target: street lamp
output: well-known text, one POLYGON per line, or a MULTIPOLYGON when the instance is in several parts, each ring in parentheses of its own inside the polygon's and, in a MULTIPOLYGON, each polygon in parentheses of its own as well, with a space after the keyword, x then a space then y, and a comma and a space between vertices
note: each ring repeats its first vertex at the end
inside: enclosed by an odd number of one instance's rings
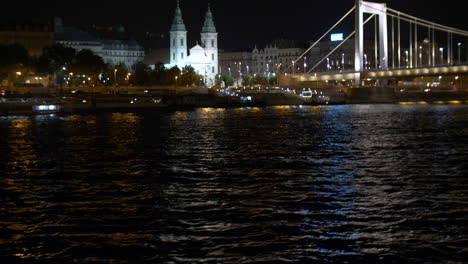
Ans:
POLYGON ((409 62, 409 51, 407 50, 405 51, 406 57, 406 68, 410 67, 409 66, 408 64, 409 62))
POLYGON ((307 68, 307 57, 304 57, 304 74, 306 74, 307 68))
POLYGON ((444 48, 439 48, 441 59, 441 64, 445 63, 444 62, 443 54, 444 48))
POLYGON ((364 69, 367 69, 367 54, 364 54, 364 69))
POLYGON ((342 65, 341 69, 344 70, 345 60, 345 56, 344 58, 345 55, 346 54, 342 53, 342 63, 341 61, 342 65))
POLYGON ((16 84, 14 84, 18 82, 19 81, 17 81, 19 76, 23 75, 22 74, 22 73, 18 71, 19 72, 16 72, 15 78, 15 82, 13 84, 14 87, 16 84))
POLYGON ((459 43, 457 44, 458 48, 458 63, 461 64, 461 44, 463 43, 459 43))
POLYGON ((295 72, 295 62, 293 59, 292 64, 293 69, 292 73, 294 76, 295 72))
POLYGON ((175 85, 177 88, 177 84, 178 76, 175 76, 175 85))
POLYGON ((420 63, 419 61, 419 66, 422 66, 422 46, 419 46, 419 57, 420 63))
POLYGON ((118 70, 116 69, 114 69, 114 85, 116 86, 117 85, 116 80, 116 75, 118 70))
POLYGON ((327 59, 327 71, 331 70, 330 69, 330 63, 329 58, 325 58, 327 59))

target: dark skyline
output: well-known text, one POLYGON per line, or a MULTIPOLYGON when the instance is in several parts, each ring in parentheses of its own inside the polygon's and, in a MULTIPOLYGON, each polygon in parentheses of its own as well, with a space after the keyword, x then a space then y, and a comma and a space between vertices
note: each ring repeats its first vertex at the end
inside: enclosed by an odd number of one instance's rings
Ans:
MULTIPOLYGON (((189 38, 191 44, 198 40, 208 3, 210 2, 219 36, 220 48, 224 49, 243 48, 250 48, 255 44, 263 44, 277 38, 304 40, 313 40, 320 36, 353 6, 355 0, 301 1, 290 1, 285 4, 264 0, 251 1, 243 0, 232 1, 210 0, 181 0, 181 7, 189 38)), ((155 44, 161 47, 168 46, 167 36, 173 16, 176 0, 152 1, 95 1, 85 0, 77 2, 50 0, 39 1, 25 0, 7 2, 5 6, 9 17, 32 17, 49 18, 55 16, 61 16, 67 25, 122 25, 131 33, 136 36, 143 36, 145 31, 153 33, 157 36, 165 36, 155 44)), ((376 1, 385 2, 391 8, 428 20, 468 31, 468 27, 465 16, 466 10, 463 1, 450 0, 444 1, 444 6, 439 2, 416 0, 408 1, 398 0, 376 1)), ((339 26, 337 30, 346 34, 353 30, 352 18, 339 26)))

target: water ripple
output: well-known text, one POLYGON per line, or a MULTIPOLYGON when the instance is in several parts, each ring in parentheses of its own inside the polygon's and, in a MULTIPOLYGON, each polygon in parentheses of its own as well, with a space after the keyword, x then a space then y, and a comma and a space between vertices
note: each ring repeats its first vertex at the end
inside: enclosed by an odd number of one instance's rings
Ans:
POLYGON ((463 105, 444 106, 432 105, 354 105, 322 107, 276 107, 257 109, 203 109, 191 111, 0 118, 0 260, 4 263, 262 263, 352 262, 356 263, 405 262, 417 263, 462 262, 467 259, 467 206, 468 108, 463 105))

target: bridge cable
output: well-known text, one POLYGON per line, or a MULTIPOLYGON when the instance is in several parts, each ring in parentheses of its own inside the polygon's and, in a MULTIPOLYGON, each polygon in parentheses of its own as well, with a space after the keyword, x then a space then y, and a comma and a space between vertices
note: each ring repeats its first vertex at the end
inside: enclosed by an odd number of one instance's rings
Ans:
MULTIPOLYGON (((336 23, 324 34, 314 43, 302 54, 294 61, 296 62, 302 58, 305 55, 314 47, 324 38, 340 23, 350 14, 355 10, 356 6, 353 6, 340 20, 336 23)), ((292 65, 289 65, 284 71, 285 73, 289 70, 292 65)))
POLYGON ((468 31, 462 30, 455 28, 443 25, 436 23, 423 19, 418 18, 404 13, 393 9, 391 8, 387 8, 387 10, 394 12, 400 15, 402 15, 417 21, 421 21, 431 25, 435 26, 439 28, 445 28, 444 32, 445 31, 451 31, 454 33, 458 32, 459 34, 468 36, 468 31))
MULTIPOLYGON (((437 29, 442 31, 449 32, 464 36, 468 36, 468 31, 466 31, 446 26, 436 23, 423 19, 418 18, 398 11, 387 7, 388 12, 389 11, 394 12, 398 15, 392 14, 387 12, 386 15, 393 17, 397 17, 402 20, 415 23, 421 26, 431 26, 437 29), (408 17, 408 18, 401 17, 400 15, 402 15, 408 17)), ((372 7, 364 4, 367 8, 375 10, 380 12, 381 10, 372 7)))
MULTIPOLYGON (((348 40, 353 36, 355 35, 356 31, 353 31, 352 33, 339 44, 330 52, 325 56, 316 64, 308 71, 306 72, 309 73, 315 69, 318 66, 327 58, 339 48, 348 40)), ((376 14, 372 14, 363 24, 364 25, 372 19, 375 15, 376 14)))

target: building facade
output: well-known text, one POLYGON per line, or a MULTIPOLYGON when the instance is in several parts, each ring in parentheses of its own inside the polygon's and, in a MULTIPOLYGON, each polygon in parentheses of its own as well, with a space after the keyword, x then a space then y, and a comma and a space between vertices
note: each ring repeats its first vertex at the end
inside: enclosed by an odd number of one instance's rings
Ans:
POLYGON ((250 51, 232 51, 220 53, 220 71, 231 74, 234 78, 239 77, 245 74, 254 75, 268 76, 273 74, 277 74, 287 68, 291 63, 294 60, 306 50, 305 45, 297 41, 279 39, 281 40, 276 40, 260 49, 256 46, 250 51))
POLYGON ((218 73, 218 35, 213 20, 213 16, 210 7, 208 7, 203 27, 201 33, 201 45, 197 44, 189 50, 187 46, 187 34, 188 32, 183 21, 182 14, 179 3, 177 0, 177 5, 173 22, 170 31, 170 63, 165 65, 168 68, 176 66, 180 69, 186 66, 192 66, 198 74, 204 76, 205 83, 210 86, 214 85, 215 78, 218 73))
MULTIPOLYGON (((299 41, 279 39, 268 44, 263 48, 254 47, 253 51, 233 51, 220 53, 220 71, 228 73, 235 78, 239 77, 245 74, 252 75, 270 76, 274 74, 289 73, 305 73, 312 69, 315 72, 354 70, 354 42, 351 40, 345 43, 334 52, 329 55, 341 42, 339 41, 322 41, 308 51, 307 50, 313 43, 312 41, 306 44, 299 41), (298 60, 297 60, 300 55, 304 55, 298 60)), ((365 65, 367 69, 375 67, 375 56, 372 43, 366 40, 365 51, 365 65)))
MULTIPOLYGON (((306 49, 304 44, 297 41, 289 40, 277 40, 269 44, 263 49, 259 49, 256 47, 253 49, 252 54, 254 63, 253 67, 255 72, 259 74, 267 75, 273 73, 277 74, 281 72, 285 69, 305 51, 306 49)), ((296 64, 295 67, 299 67, 301 66, 296 64)))
POLYGON ((41 55, 44 48, 53 44, 54 38, 54 33, 50 24, 50 23, 39 22, 29 21, 9 21, 1 24, 0 29, 0 44, 7 45, 15 44, 19 44, 25 48, 28 52, 30 56, 37 57, 41 55))
POLYGON ((102 40, 89 33, 76 28, 63 26, 62 20, 59 18, 55 18, 55 42, 74 49, 78 52, 84 49, 87 49, 98 55, 103 59, 105 63, 112 65, 122 64, 126 66, 129 71, 133 70, 133 65, 144 60, 145 55, 145 51, 135 40, 102 40))
POLYGON ((249 75, 251 74, 255 74, 255 70, 251 67, 254 65, 252 58, 252 51, 223 51, 219 53, 219 71, 231 74, 234 78, 238 78, 245 74, 249 75))

